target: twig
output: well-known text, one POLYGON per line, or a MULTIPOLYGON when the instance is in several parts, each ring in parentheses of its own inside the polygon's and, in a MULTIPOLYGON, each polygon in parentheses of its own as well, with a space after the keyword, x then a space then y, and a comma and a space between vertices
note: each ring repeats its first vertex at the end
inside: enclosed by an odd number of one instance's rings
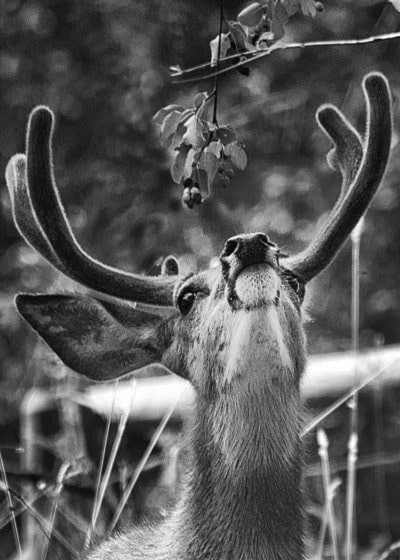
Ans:
MULTIPOLYGON (((395 32, 359 39, 349 39, 325 41, 320 41, 285 43, 280 42, 276 43, 270 47, 260 51, 256 49, 251 51, 240 53, 241 61, 219 70, 219 74, 225 73, 269 55, 275 51, 291 49, 301 49, 319 47, 328 47, 357 45, 361 45, 376 42, 391 40, 400 38, 400 32, 395 32)), ((179 79, 183 76, 205 69, 210 68, 210 61, 197 66, 184 70, 174 72, 170 75, 176 82, 181 83, 204 80, 215 76, 215 72, 209 73, 201 76, 179 79)), ((224 57, 221 62, 237 59, 238 53, 224 57)))
POLYGON ((30 514, 36 521, 38 523, 39 527, 47 539, 50 540, 51 536, 54 536, 72 555, 75 559, 77 556, 77 552, 63 536, 53 527, 52 531, 47 522, 40 513, 33 508, 18 492, 11 488, 8 488, 8 490, 17 501, 23 506, 24 510, 27 510, 30 514))
MULTIPOLYGON (((24 499, 24 501, 19 500, 18 505, 13 509, 15 517, 17 517, 27 509, 27 504, 32 507, 34 503, 43 497, 47 497, 52 491, 51 487, 47 486, 44 490, 35 491, 28 499, 24 499)), ((7 513, 0 515, 0 530, 4 528, 11 520, 11 512, 7 512, 7 513)))
POLYGON ((2 455, 0 450, 0 469, 2 478, 5 486, 4 490, 10 514, 12 526, 16 547, 18 554, 19 559, 22 560, 22 550, 16 519, 13 502, 10 489, 8 485, 7 477, 4 463, 2 455))
POLYGON ((306 426, 301 434, 302 438, 316 427, 326 418, 342 405, 346 403, 350 398, 366 386, 395 365, 400 363, 400 359, 396 359, 390 364, 375 372, 368 376, 361 382, 351 389, 343 396, 337 400, 330 406, 317 416, 306 426))
MULTIPOLYGON (((400 452, 394 453, 386 452, 388 453, 375 453, 362 457, 357 460, 357 471, 374 468, 384 465, 396 465, 400 463, 400 452)), ((330 473, 336 473, 347 470, 347 461, 333 460, 331 458, 330 465, 330 473)), ((305 477, 316 477, 321 475, 321 468, 319 463, 314 463, 307 466, 305 470, 305 477)))
POLYGON ((218 86, 220 70, 221 56, 222 29, 223 28, 224 16, 223 0, 220 0, 220 15, 219 30, 218 43, 217 58, 215 74, 214 83, 214 90, 213 88, 214 96, 214 102, 212 122, 218 126, 217 117, 218 92, 218 86))

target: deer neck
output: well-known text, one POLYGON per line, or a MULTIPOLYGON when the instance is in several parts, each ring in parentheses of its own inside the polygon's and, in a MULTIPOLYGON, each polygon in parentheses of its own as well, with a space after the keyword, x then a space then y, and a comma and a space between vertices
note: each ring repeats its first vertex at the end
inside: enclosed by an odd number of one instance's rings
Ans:
POLYGON ((186 542, 186 559, 218 558, 236 560, 240 559, 297 560, 303 559, 302 494, 301 488, 302 460, 300 437, 302 425, 302 407, 299 392, 299 380, 303 364, 295 360, 289 344, 286 349, 288 360, 282 358, 282 348, 278 339, 276 346, 269 339, 265 356, 252 352, 253 358, 246 358, 242 368, 231 371, 218 372, 218 377, 230 381, 220 386, 217 398, 214 391, 198 396, 196 413, 189 438, 189 464, 186 497, 183 506, 183 516, 186 529, 190 526, 192 534, 186 542))
MULTIPOLYGON (((262 419, 255 410, 247 409, 247 418, 253 422, 253 430, 248 430, 243 425, 230 458, 226 458, 226 448, 210 440, 210 434, 213 429, 210 419, 205 424, 203 411, 198 410, 190 446, 187 485, 182 517, 185 528, 185 559, 218 558, 222 560, 256 559, 281 560, 300 560, 303 556, 302 497, 301 485, 302 469, 302 459, 299 433, 301 424, 299 420, 293 434, 293 426, 288 427, 289 415, 281 402, 276 402, 262 419), (276 427, 281 422, 280 430, 272 434, 269 428, 276 427)), ((228 443, 231 437, 230 430, 239 427, 232 416, 226 415, 226 433, 221 435, 228 443)))

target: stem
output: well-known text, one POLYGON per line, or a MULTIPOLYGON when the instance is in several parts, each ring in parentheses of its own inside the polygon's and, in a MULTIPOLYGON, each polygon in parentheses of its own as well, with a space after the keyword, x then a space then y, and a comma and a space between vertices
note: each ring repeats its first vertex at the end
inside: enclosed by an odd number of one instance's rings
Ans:
MULTIPOLYGON (((57 483, 55 487, 55 491, 54 498, 52 504, 50 517, 49 521, 49 525, 50 535, 53 534, 55 523, 57 513, 60 499, 61 493, 63 489, 63 481, 68 470, 71 464, 67 463, 63 463, 61 467, 57 476, 57 483)), ((50 543, 50 538, 45 540, 44 548, 42 554, 42 559, 46 560, 50 543)))
POLYGON ((327 516, 327 520, 329 529, 334 560, 339 560, 336 523, 333 505, 334 492, 332 491, 332 487, 330 475, 329 460, 329 456, 328 452, 329 442, 325 431, 321 428, 319 428, 317 433, 318 451, 321 461, 322 476, 325 498, 325 504, 327 516))
POLYGON ((218 44, 217 61, 214 80, 214 87, 213 91, 214 95, 214 102, 212 122, 218 127, 217 116, 218 92, 218 85, 220 72, 221 52, 222 31, 223 27, 224 17, 223 0, 220 0, 220 16, 219 29, 218 44))
MULTIPOLYGON (((385 466, 378 463, 375 468, 375 473, 377 488, 378 510, 378 514, 380 529, 381 534, 390 534, 387 501, 386 479, 385 466)), ((374 420, 374 456, 377 457, 384 455, 383 436, 383 388, 381 383, 378 383, 373 393, 374 399, 374 412, 373 416, 374 420)), ((376 340, 376 346, 382 345, 382 340, 376 340)), ((358 468, 360 468, 360 462, 358 462, 358 468)))
MULTIPOLYGON (((348 474, 346 492, 346 528, 345 551, 346 560, 351 560, 352 556, 354 524, 355 500, 356 476, 356 466, 358 450, 358 393, 355 393, 349 402, 350 412, 350 434, 348 442, 348 448, 347 467, 348 474)), ((358 224, 354 229, 351 235, 352 245, 352 346, 354 357, 354 387, 358 382, 357 359, 359 351, 360 300, 360 243, 364 222, 362 217, 358 224)))

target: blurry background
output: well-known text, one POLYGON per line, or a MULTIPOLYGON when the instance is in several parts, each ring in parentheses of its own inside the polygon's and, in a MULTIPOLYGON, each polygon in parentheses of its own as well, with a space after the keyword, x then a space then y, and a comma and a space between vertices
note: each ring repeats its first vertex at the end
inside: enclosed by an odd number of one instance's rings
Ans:
MULTIPOLYGON (((370 69, 384 72, 389 79, 394 97, 395 137, 389 168, 366 220, 361 259, 361 347, 400 343, 400 212, 398 123, 400 82, 399 72, 400 40, 350 47, 320 48, 280 51, 251 66, 249 78, 234 71, 220 78, 219 122, 235 127, 245 143, 250 162, 245 172, 237 172, 228 189, 217 190, 200 208, 190 211, 181 205, 181 189, 171 181, 168 154, 161 147, 150 117, 162 106, 172 102, 190 106, 196 91, 212 90, 212 81, 182 85, 170 83, 168 66, 180 64, 182 69, 209 60, 209 41, 217 35, 219 0, 172 0, 3 0, 0 9, 0 446, 18 443, 20 403, 31 387, 52 387, 54 373, 61 369, 53 355, 37 355, 37 340, 16 315, 12 301, 18 291, 40 291, 67 285, 48 264, 21 240, 12 222, 4 171, 8 158, 24 149, 26 124, 29 113, 36 104, 48 104, 58 117, 55 135, 55 173, 75 233, 85 249, 103 262, 132 271, 157 272, 158 259, 173 252, 187 270, 207 266, 211 258, 219 254, 226 239, 239 232, 264 231, 287 252, 300 250, 315 234, 318 222, 333 206, 340 184, 340 176, 328 168, 325 156, 330 144, 315 123, 314 114, 321 102, 334 103, 363 131, 361 79, 370 69)), ((284 40, 302 41, 365 37, 399 30, 400 16, 390 3, 372 0, 325 0, 325 10, 314 19, 298 15, 292 18, 284 40)), ((351 346, 350 300, 351 292, 350 246, 349 242, 329 269, 315 281, 308 328, 310 353, 348 350, 351 346)), ((395 407, 399 401, 392 395, 390 442, 400 444, 400 414, 395 407)), ((226 17, 234 19, 245 3, 233 0, 226 5, 226 17)), ((400 516, 395 507, 397 518, 383 532, 398 536, 400 516)), ((19 459, 5 450, 7 463, 15 468, 19 459)))

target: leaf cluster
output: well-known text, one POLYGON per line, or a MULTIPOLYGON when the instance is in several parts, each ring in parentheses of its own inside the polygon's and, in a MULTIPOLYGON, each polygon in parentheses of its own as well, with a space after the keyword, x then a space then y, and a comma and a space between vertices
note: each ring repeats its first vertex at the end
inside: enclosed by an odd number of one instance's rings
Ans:
MULTIPOLYGON (((231 127, 219 127, 217 122, 216 99, 218 86, 217 81, 214 90, 210 95, 206 92, 198 93, 194 99, 193 107, 188 109, 176 104, 166 106, 158 111, 154 117, 154 122, 160 126, 161 142, 175 152, 171 169, 172 180, 184 188, 182 200, 190 209, 202 202, 205 196, 209 196, 212 187, 219 185, 227 188, 234 173, 233 167, 243 170, 247 164, 247 158, 242 141, 231 127), (214 97, 214 115, 211 121, 204 117, 207 102, 214 97)), ((314 17, 318 11, 322 11, 322 3, 315 0, 266 0, 262 2, 253 2, 240 12, 235 21, 227 21, 228 31, 218 35, 210 42, 211 56, 210 66, 215 68, 218 76, 219 63, 228 57, 235 66, 248 53, 267 48, 284 36, 286 24, 289 18, 301 10, 306 15, 314 17)), ((238 71, 247 76, 250 70, 247 66, 239 65, 238 71)))
POLYGON ((231 41, 230 50, 242 53, 256 49, 262 49, 266 48, 283 37, 285 33, 285 27, 289 19, 298 12, 302 11, 304 15, 313 17, 323 9, 322 3, 314 0, 269 0, 262 2, 254 2, 249 5, 240 12, 237 17, 237 21, 229 22, 229 32, 226 37, 231 41))
POLYGON ((233 167, 242 170, 247 166, 247 156, 242 142, 233 129, 229 127, 220 127, 216 122, 205 117, 207 103, 214 96, 202 91, 195 96, 192 108, 187 109, 179 105, 169 105, 159 110, 153 117, 154 122, 160 126, 160 135, 162 143, 174 151, 171 173, 173 181, 184 187, 183 202, 190 207, 200 204, 205 197, 209 196, 211 189, 216 186, 227 187, 234 173, 233 167))

